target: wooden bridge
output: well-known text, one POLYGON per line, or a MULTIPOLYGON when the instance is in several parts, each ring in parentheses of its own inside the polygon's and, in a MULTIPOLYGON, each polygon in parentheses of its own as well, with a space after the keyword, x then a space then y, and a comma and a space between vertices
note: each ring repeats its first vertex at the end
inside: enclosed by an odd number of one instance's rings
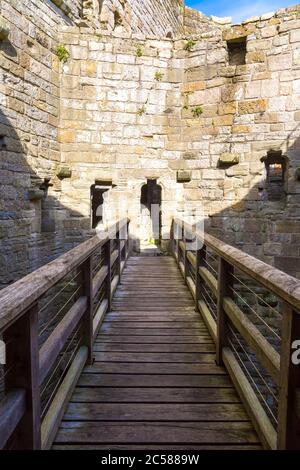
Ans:
POLYGON ((2 376, 2 400, 0 404, 0 448, 12 449, 300 449, 300 376, 296 341, 300 339, 300 281, 210 236, 197 233, 196 228, 175 219, 172 229, 171 256, 151 257, 131 257, 127 235, 129 221, 124 220, 110 228, 102 239, 95 237, 0 292, 0 330, 6 349, 6 361, 2 376))

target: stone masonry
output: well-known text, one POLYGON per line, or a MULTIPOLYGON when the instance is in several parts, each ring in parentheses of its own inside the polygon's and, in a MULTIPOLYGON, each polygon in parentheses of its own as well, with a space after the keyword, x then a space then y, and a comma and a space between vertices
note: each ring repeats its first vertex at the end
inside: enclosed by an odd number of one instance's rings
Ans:
POLYGON ((90 190, 95 181, 111 181, 113 186, 105 203, 109 208, 118 200, 128 200, 128 215, 133 219, 132 235, 138 239, 141 222, 140 207, 141 188, 149 179, 156 179, 162 190, 162 233, 168 236, 172 216, 187 207, 190 213, 203 206, 208 230, 224 240, 296 276, 300 277, 300 133, 300 5, 248 20, 241 25, 228 24, 228 20, 212 19, 183 6, 181 1, 88 0, 71 2, 66 0, 28 0, 23 2, 1 0, 0 28, 10 27, 9 38, 0 42, 1 73, 0 84, 1 114, 0 146, 1 150, 0 252, 1 266, 0 285, 6 285, 70 248, 92 234, 90 190), (285 162, 284 185, 279 200, 269 198, 265 160, 270 152, 282 155, 285 162), (230 45, 243 42, 246 49, 245 64, 230 65, 230 45), (57 45, 63 54, 59 59, 57 45))

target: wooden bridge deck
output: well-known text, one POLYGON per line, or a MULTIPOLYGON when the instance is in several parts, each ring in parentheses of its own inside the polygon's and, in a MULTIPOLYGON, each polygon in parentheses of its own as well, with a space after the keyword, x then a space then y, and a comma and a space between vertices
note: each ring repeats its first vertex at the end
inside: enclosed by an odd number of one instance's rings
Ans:
POLYGON ((215 365, 215 346, 199 313, 195 313, 194 302, 172 257, 137 258, 133 257, 129 259, 113 301, 112 312, 107 313, 95 344, 95 365, 85 368, 69 404, 53 446, 54 449, 242 449, 261 449, 259 439, 225 370, 215 365))

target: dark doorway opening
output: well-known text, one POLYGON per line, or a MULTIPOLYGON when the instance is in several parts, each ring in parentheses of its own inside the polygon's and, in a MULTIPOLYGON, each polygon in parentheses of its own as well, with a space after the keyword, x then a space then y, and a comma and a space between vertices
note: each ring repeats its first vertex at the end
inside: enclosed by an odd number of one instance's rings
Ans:
POLYGON ((91 210, 92 228, 95 229, 99 223, 103 221, 103 213, 104 193, 110 190, 112 186, 112 182, 102 181, 97 181, 94 185, 91 186, 91 210))
POLYGON ((272 151, 272 150, 267 153, 267 156, 263 160, 265 164, 267 177, 266 186, 269 201, 275 201, 282 200, 286 195, 285 189, 285 185, 287 165, 286 157, 282 155, 282 151, 272 151))
POLYGON ((142 186, 141 191, 141 199, 142 211, 146 210, 149 215, 149 239, 155 241, 155 243, 159 243, 162 237, 162 216, 161 212, 162 194, 162 190, 161 186, 157 184, 157 179, 148 179, 146 184, 142 186))

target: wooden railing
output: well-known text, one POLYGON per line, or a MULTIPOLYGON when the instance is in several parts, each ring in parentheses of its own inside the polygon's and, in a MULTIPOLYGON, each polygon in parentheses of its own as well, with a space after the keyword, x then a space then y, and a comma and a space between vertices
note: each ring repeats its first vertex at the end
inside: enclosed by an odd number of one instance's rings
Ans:
POLYGON ((0 292, 0 334, 6 346, 6 362, 3 375, 4 396, 0 404, 0 448, 17 449, 48 449, 52 443, 68 402, 84 365, 92 363, 94 339, 101 325, 105 312, 110 309, 111 299, 118 283, 128 255, 128 220, 124 219, 109 228, 103 237, 95 236, 57 259, 23 278, 0 292))
POLYGON ((265 447, 269 449, 300 449, 300 366, 293 357, 300 339, 300 281, 229 245, 208 234, 200 233, 195 227, 175 218, 172 230, 172 246, 174 256, 195 300, 196 309, 200 311, 207 326, 216 344, 216 363, 226 367, 265 447))

